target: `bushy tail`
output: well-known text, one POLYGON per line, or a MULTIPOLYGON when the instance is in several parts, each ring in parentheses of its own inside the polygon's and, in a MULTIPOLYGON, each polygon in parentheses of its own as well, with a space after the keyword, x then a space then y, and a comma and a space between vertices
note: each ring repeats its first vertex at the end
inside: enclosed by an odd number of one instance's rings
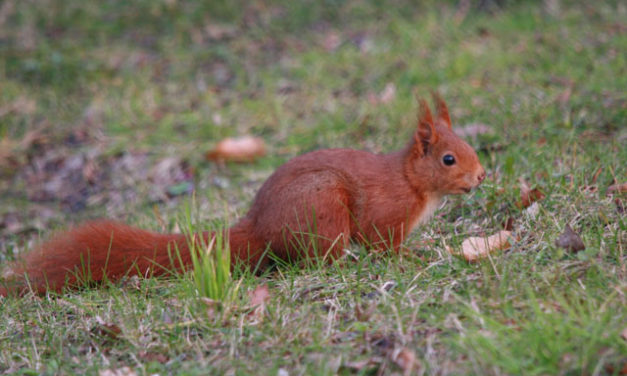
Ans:
MULTIPOLYGON (((184 234, 160 234, 139 229, 111 221, 96 221, 84 224, 72 230, 58 234, 29 253, 21 260, 16 262, 3 273, 4 286, 0 288, 0 295, 11 293, 21 294, 30 288, 37 293, 43 293, 48 290, 59 291, 65 287, 70 287, 93 281, 103 281, 105 278, 114 281, 125 275, 156 275, 173 270, 179 270, 190 264, 188 240, 184 234)), ((207 240, 208 232, 201 235, 207 240)))
MULTIPOLYGON (((181 234, 161 234, 136 228, 117 222, 101 220, 87 223, 69 231, 60 233, 27 254, 4 272, 0 279, 0 296, 11 294, 19 295, 31 289, 35 292, 41 294, 47 291, 60 291, 65 287, 72 287, 105 280, 116 281, 124 276, 135 275, 152 276, 174 271, 179 272, 191 265, 191 259, 188 236, 181 234)), ((260 265, 264 244, 254 241, 249 221, 243 220, 228 230, 226 235, 229 241, 232 265, 243 264, 254 268, 260 265)), ((213 233, 205 232, 196 235, 194 240, 206 245, 213 233)))

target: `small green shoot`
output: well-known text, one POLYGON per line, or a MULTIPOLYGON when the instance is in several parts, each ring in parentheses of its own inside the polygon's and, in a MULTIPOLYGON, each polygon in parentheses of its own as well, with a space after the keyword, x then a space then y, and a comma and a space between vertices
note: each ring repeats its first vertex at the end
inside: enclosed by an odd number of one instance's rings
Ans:
MULTIPOLYGON (((236 295, 241 281, 235 284, 231 272, 231 258, 228 237, 228 226, 224 224, 218 226, 217 230, 208 233, 198 231, 198 226, 193 223, 198 223, 197 217, 193 220, 193 207, 195 207, 195 199, 193 196, 190 204, 184 206, 184 230, 187 234, 189 251, 191 262, 191 280, 194 290, 194 295, 224 303, 232 301, 236 295)), ((177 258, 181 258, 180 250, 176 250, 177 258)))
POLYGON ((224 233, 221 229, 214 233, 208 243, 195 236, 191 237, 190 243, 190 254, 193 268, 192 273, 192 277, 194 285, 199 296, 208 298, 215 301, 225 302, 231 300, 236 295, 239 284, 235 284, 232 278, 231 271, 231 264, 230 251, 227 238, 222 234, 224 233))

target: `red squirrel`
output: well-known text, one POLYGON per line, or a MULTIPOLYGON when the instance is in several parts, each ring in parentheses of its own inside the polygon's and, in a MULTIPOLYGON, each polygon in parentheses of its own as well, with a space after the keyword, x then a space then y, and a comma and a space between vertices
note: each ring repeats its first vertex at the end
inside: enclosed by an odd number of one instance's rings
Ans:
MULTIPOLYGON (((453 132, 449 112, 445 103, 437 94, 433 94, 437 112, 434 118, 424 98, 420 100, 420 114, 415 132, 405 147, 387 155, 349 149, 328 149, 315 151, 295 157, 277 169, 260 188, 247 214, 224 232, 229 244, 232 264, 264 268, 269 262, 268 251, 281 260, 293 261, 306 256, 333 260, 339 258, 351 241, 376 249, 398 249, 405 238, 415 226, 427 220, 438 207, 444 195, 467 193, 483 181, 486 173, 473 149, 453 132)), ((86 223, 53 237, 13 264, 4 273, 4 287, 0 287, 0 295, 21 294, 30 288, 35 292, 58 291, 78 284, 77 276, 84 275, 87 270, 92 281, 115 281, 128 274, 157 275, 173 269, 184 269, 192 263, 187 237, 182 234, 163 234, 146 231, 117 222, 102 220, 86 223), (172 251, 175 247, 179 251, 181 265, 173 265, 172 251)), ((204 232, 195 236, 208 244, 214 233, 204 232)))

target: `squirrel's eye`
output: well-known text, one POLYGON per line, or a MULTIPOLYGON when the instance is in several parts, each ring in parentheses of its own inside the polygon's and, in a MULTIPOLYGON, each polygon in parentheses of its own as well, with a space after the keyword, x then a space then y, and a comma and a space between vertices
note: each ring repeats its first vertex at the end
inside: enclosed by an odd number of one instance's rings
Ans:
POLYGON ((443 158, 443 163, 448 166, 454 165, 456 161, 454 156, 449 154, 446 154, 443 158))

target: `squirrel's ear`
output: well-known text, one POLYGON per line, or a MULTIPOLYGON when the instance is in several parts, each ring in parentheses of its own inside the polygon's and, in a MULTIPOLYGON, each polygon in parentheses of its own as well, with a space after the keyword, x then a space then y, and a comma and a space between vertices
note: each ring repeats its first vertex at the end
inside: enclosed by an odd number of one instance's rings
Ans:
POLYGON ((433 91, 431 92, 435 105, 436 105, 437 115, 438 116, 437 120, 442 122, 450 129, 452 129, 452 126, 447 106, 445 102, 437 92, 433 91))
POLYGON ((438 141, 438 135, 433 121, 433 117, 427 103, 424 99, 419 99, 420 108, 420 112, 417 129, 415 133, 413 142, 415 150, 419 155, 423 155, 427 153, 430 147, 438 141))

